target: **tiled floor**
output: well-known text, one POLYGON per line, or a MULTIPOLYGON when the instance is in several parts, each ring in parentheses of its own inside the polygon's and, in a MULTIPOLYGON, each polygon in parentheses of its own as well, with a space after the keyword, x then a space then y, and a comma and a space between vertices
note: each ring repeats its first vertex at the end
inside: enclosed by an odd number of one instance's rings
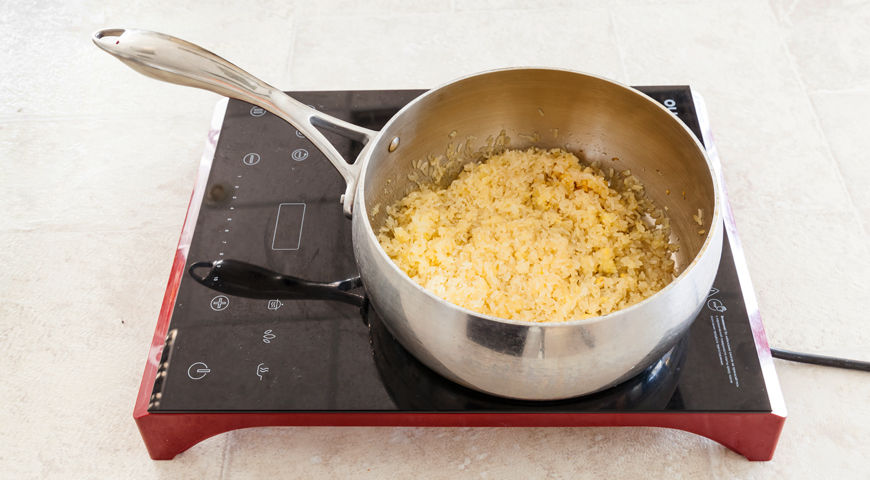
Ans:
POLYGON ((579 69, 634 84, 689 83, 705 96, 736 215, 771 344, 781 347, 870 359, 870 336, 864 308, 870 292, 870 129, 870 4, 852 1, 619 2, 422 0, 217 2, 83 2, 17 2, 0 5, 0 66, 0 183, 6 191, 0 202, 0 349, 0 478, 186 478, 335 477, 499 478, 656 477, 664 473, 683 478, 858 478, 870 471, 870 375, 776 362, 790 414, 776 456, 770 463, 750 463, 715 443, 689 433, 652 429, 533 429, 309 428, 255 429, 218 436, 196 446, 171 462, 150 462, 131 417, 132 406, 216 95, 158 83, 132 72, 91 45, 90 32, 108 26, 131 26, 167 32, 206 46, 278 86, 290 89, 410 88, 434 86, 460 75, 501 66, 536 65, 579 69))

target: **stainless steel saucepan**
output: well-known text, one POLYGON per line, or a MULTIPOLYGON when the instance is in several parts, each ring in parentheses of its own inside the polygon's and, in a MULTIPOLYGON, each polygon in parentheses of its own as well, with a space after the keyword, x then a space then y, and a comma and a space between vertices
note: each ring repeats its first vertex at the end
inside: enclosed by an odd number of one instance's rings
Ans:
MULTIPOLYGON (((723 231, 720 190, 703 146, 673 114, 638 91, 599 77, 566 70, 522 68, 489 71, 461 78, 423 94, 400 111, 377 133, 311 109, 207 50, 171 36, 140 30, 106 29, 93 34, 95 44, 139 72, 164 81, 201 88, 258 105, 292 124, 320 149, 348 183, 342 200, 345 213, 351 217, 355 258, 370 301, 397 340, 427 366, 455 382, 489 394, 525 400, 553 400, 577 396, 605 389, 633 376, 661 356, 682 336, 698 313, 714 279, 720 259, 723 231), (628 169, 645 184, 647 195, 659 206, 668 206, 673 233, 682 246, 676 256, 680 275, 658 293, 635 305, 604 316, 561 323, 529 323, 482 315, 452 304, 423 289, 395 265, 382 249, 375 235, 384 220, 384 208, 417 187, 408 175, 419 175, 419 160, 460 151, 457 162, 477 161, 481 156, 469 154, 503 146, 498 140, 510 137, 510 148, 559 147, 582 152, 587 161, 613 162, 615 169, 628 169), (361 141, 366 145, 354 162, 343 159, 317 128, 334 131, 361 141), (704 212, 702 226, 692 218, 700 209, 704 212)), ((260 283, 297 281, 263 270, 260 283)), ((321 298, 343 299, 323 286, 321 298)), ((233 268, 225 268, 228 283, 233 268)))

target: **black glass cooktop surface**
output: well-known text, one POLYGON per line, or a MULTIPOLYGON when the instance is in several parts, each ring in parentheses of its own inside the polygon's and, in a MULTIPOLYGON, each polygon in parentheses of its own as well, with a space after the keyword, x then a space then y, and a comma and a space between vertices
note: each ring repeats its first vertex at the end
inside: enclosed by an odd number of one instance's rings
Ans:
MULTIPOLYGON (((730 244, 726 237, 719 272, 706 303, 687 335, 664 357, 635 378, 601 393, 557 402, 521 402, 485 395, 451 383, 419 363, 389 335, 374 311, 342 303, 323 301, 255 300, 221 294, 201 285, 185 274, 180 283, 149 411, 154 412, 250 411, 589 412, 614 411, 771 411, 730 244)), ((351 222, 343 215, 339 197, 344 191, 344 180, 310 142, 282 120, 245 102, 229 100, 191 243, 187 263, 233 258, 310 280, 333 281, 356 276, 351 240, 351 222)), ((293 92, 295 98, 327 113, 371 129, 380 129, 399 108, 424 91, 418 90, 293 92)), ((637 87, 678 115, 701 138, 689 87, 637 87)), ((362 146, 327 132, 327 136, 347 158, 354 158, 362 146)))

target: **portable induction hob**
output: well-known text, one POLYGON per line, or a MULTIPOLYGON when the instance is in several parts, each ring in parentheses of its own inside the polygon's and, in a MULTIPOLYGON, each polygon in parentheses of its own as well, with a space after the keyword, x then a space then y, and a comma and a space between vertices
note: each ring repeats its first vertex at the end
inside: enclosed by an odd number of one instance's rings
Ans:
MULTIPOLYGON (((714 440, 754 461, 771 459, 787 414, 730 208, 725 201, 726 235, 719 272, 703 309, 682 341, 636 378, 597 394, 556 402, 516 401, 485 395, 450 382, 422 365, 394 340, 371 308, 326 301, 253 300, 221 294, 199 284, 185 272, 192 262, 233 258, 310 280, 332 281, 356 276, 349 222, 338 199, 345 187, 342 177, 305 137, 282 120, 248 103, 224 99, 217 105, 133 413, 152 459, 170 459, 205 438, 234 429, 262 426, 656 426, 687 430, 714 440)), ((376 130, 423 90, 369 91, 292 92, 293 97, 333 116, 376 130)), ((701 98, 687 86, 637 87, 676 114, 705 143, 721 180, 721 170, 701 98)), ((347 158, 355 158, 362 145, 326 132, 327 136, 347 158)))

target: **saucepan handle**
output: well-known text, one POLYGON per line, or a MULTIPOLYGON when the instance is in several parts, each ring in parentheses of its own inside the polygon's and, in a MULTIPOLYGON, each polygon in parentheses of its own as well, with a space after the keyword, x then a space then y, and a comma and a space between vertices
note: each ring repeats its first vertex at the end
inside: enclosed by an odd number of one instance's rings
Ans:
POLYGON ((357 277, 330 283, 314 282, 283 274, 258 266, 237 260, 225 259, 211 262, 196 262, 189 267, 189 273, 198 283, 225 294, 249 298, 264 299, 307 300, 326 300, 339 301, 361 307, 365 306, 365 297, 349 291, 362 286, 361 278, 357 277))
POLYGON ((348 163, 335 148, 316 127, 320 127, 360 141, 367 144, 376 136, 376 132, 325 114, 295 100, 284 93, 213 53, 196 45, 172 36, 150 31, 129 29, 103 29, 94 33, 92 40, 97 46, 144 75, 167 82, 200 88, 257 105, 290 123, 303 134, 321 151, 340 173, 347 183, 343 202, 345 214, 351 216, 353 199, 361 167, 360 162, 348 163))

